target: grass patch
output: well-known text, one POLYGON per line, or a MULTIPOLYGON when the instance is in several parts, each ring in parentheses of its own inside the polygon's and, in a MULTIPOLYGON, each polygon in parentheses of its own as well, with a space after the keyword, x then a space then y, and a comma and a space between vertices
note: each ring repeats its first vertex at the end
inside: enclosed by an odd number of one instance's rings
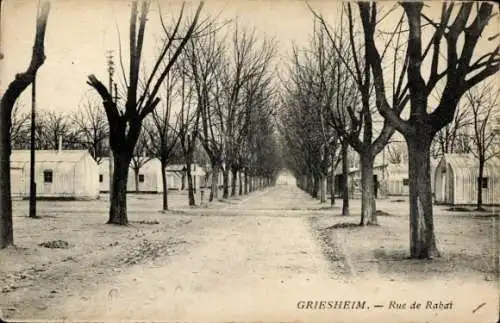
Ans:
POLYGON ((161 210, 157 212, 160 212, 158 213, 169 214, 187 214, 187 212, 183 210, 161 210))
POLYGON ((476 218, 498 218, 499 213, 495 213, 491 212, 493 213, 477 213, 471 214, 471 217, 476 218))
POLYGON ((286 208, 282 208, 283 210, 302 211, 325 211, 338 209, 341 207, 337 206, 323 206, 319 207, 298 207, 286 208))
POLYGON ((50 241, 46 241, 38 244, 38 245, 47 248, 56 249, 66 249, 70 248, 70 244, 66 241, 60 240, 52 240, 50 241))
POLYGON ((452 207, 451 207, 447 209, 447 211, 458 212, 468 212, 472 211, 472 210, 466 207, 456 206, 452 207))
POLYGON ((129 221, 132 223, 139 224, 156 225, 161 223, 157 220, 142 220, 138 221, 129 221))
POLYGON ((375 216, 396 216, 396 215, 380 210, 376 210, 375 214, 377 215, 375 216))
POLYGON ((325 228, 321 229, 322 230, 338 229, 343 228, 358 228, 360 227, 358 223, 346 222, 342 222, 344 223, 337 223, 325 228))

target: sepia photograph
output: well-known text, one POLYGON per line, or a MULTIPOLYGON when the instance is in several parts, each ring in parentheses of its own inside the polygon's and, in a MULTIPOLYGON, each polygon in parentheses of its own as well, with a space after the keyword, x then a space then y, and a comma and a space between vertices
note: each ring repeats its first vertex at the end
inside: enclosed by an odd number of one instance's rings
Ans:
POLYGON ((0 0, 0 322, 295 322, 306 323, 416 322, 500 323, 499 201, 500 197, 500 5, 489 1, 450 1, 204 0, 0 0))

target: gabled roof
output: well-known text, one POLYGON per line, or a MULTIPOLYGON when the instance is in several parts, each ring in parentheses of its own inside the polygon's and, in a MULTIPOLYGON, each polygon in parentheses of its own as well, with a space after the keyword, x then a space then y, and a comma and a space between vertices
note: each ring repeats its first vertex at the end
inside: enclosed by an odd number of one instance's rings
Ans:
MULTIPOLYGON (((375 169, 381 168, 384 169, 386 168, 388 164, 387 163, 385 164, 374 164, 373 167, 375 169)), ((348 172, 349 174, 357 172, 361 172, 361 168, 357 167, 355 168, 350 168, 348 172)))
MULTIPOLYGON (((191 167, 191 171, 192 175, 196 175, 201 176, 205 175, 206 172, 204 168, 196 164, 192 164, 191 167)), ((168 165, 166 169, 167 172, 181 172, 185 167, 185 165, 183 164, 171 164, 173 165, 168 165)))
MULTIPOLYGON (((443 154, 442 161, 446 162, 458 175, 463 176, 477 176, 479 165, 478 159, 474 155, 470 153, 468 154, 443 154)), ((500 176, 500 157, 495 157, 486 161, 484 168, 484 172, 483 176, 487 177, 489 176, 496 177, 500 176)))
MULTIPOLYGON (((85 157, 88 152, 87 150, 64 150, 60 151, 56 150, 35 150, 35 162, 61 162, 74 163, 78 162, 85 157)), ((30 162, 30 150, 12 150, 10 161, 16 163, 23 163, 30 162)))
POLYGON ((450 166, 456 169, 466 168, 470 167, 474 167, 478 165, 478 164, 475 158, 472 154, 455 154, 451 153, 453 154, 444 154, 443 157, 446 162, 450 164, 450 166))

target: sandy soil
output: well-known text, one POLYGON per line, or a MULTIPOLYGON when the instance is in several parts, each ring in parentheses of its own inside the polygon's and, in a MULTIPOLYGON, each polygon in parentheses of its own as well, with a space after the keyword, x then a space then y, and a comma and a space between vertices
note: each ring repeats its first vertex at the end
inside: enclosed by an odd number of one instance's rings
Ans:
MULTIPOLYGON (((250 196, 212 204, 207 208, 186 208, 186 196, 171 195, 172 212, 160 213, 161 199, 156 195, 129 196, 129 213, 131 225, 126 228, 102 224, 106 221, 107 204, 106 200, 87 202, 43 202, 38 206, 42 219, 26 219, 27 202, 15 202, 15 247, 0 252, 0 307, 6 319, 126 320, 211 322, 242 321, 364 322, 368 320, 401 322, 420 321, 445 322, 459 318, 461 322, 487 322, 498 313, 498 299, 494 279, 491 218, 475 218, 436 207, 436 229, 443 257, 432 261, 411 261, 406 259, 408 246, 407 203, 380 200, 377 207, 393 215, 380 217, 381 226, 361 228, 334 228, 335 223, 358 222, 358 216, 342 217, 338 208, 330 209, 292 186, 282 186, 254 193, 250 196), (302 301, 367 301, 363 309, 301 309, 297 302, 302 301), (425 303, 429 301, 454 301, 454 310, 428 310, 390 309, 389 302, 410 303, 415 301, 425 303), (68 243, 61 248, 45 248, 39 243, 60 239, 68 243)), ((352 201, 352 214, 359 214, 359 201, 352 201)))

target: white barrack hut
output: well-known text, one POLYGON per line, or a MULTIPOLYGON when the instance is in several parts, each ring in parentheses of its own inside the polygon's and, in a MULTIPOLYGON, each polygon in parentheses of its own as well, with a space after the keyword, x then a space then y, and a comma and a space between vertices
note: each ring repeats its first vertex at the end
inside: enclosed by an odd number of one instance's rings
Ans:
POLYGON ((388 164, 387 169, 386 175, 387 175, 386 181, 387 193, 389 195, 409 195, 408 167, 408 163, 404 163, 394 164, 390 163, 392 164, 388 164))
MULTIPOLYGON (((138 190, 136 190, 136 180, 133 168, 129 165, 129 169, 127 181, 127 192, 152 193, 162 193, 163 191, 161 169, 161 162, 156 158, 148 161, 140 168, 137 179, 138 183, 138 190)), ((100 168, 99 173, 99 187, 101 192, 109 192, 109 186, 110 182, 109 173, 109 157, 103 157, 99 165, 100 168)))
MULTIPOLYGON (((387 195, 398 195, 405 196, 409 195, 409 183, 408 162, 403 162, 405 163, 393 164, 391 163, 387 165, 385 176, 386 176, 387 195)), ((432 192, 434 192, 434 183, 435 169, 437 165, 438 160, 431 158, 430 163, 430 170, 431 184, 432 192)))
MULTIPOLYGON (((186 166, 183 164, 173 164, 167 166, 167 177, 169 180, 169 189, 173 189, 182 190, 182 188, 187 189, 188 185, 186 175, 186 166)), ((205 179, 206 174, 204 169, 200 166, 196 164, 191 164, 191 174, 193 181, 193 185, 196 191, 197 190, 204 185, 205 179)))
MULTIPOLYGON (((37 198, 46 199, 95 199, 99 197, 98 166, 90 154, 85 150, 37 150, 35 153, 35 177, 37 198)), ((30 189, 30 150, 13 150, 11 156, 10 170, 11 174, 12 196, 15 198, 21 198, 25 199, 29 197, 30 189)))
MULTIPOLYGON (((475 204, 477 200, 478 160, 471 154, 445 154, 441 159, 435 170, 435 181, 436 203, 456 205, 468 205, 475 204)), ((484 170, 482 181, 482 200, 484 204, 500 204, 500 194, 497 193, 500 188, 500 158, 496 157, 487 161, 484 170)))

